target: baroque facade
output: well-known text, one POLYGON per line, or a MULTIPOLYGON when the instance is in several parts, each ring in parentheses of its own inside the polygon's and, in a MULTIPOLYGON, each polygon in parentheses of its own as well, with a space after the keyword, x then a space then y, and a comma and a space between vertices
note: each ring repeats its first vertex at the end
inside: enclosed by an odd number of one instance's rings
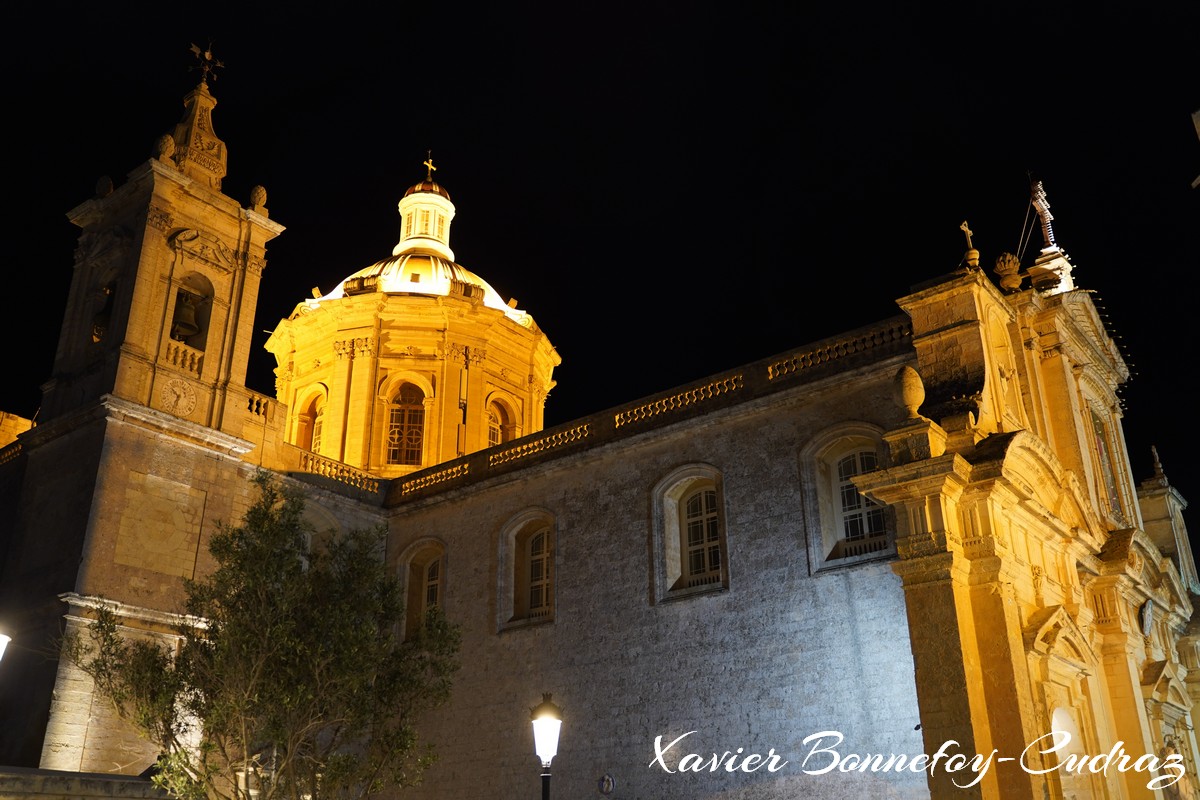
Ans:
POLYGON ((463 665, 450 703, 423 724, 441 759, 410 797, 459 798, 527 791, 534 773, 528 707, 549 690, 567 715, 554 781, 571 796, 694 798, 876 797, 1107 798, 1187 797, 1198 770, 1192 706, 1200 694, 1200 639, 1190 620, 1199 584, 1182 514, 1186 503, 1162 472, 1136 484, 1125 447, 1117 389, 1129 376, 1124 360, 1044 220, 1044 250, 1031 266, 1001 256, 993 273, 970 248, 962 269, 913 287, 892 318, 546 430, 541 411, 560 358, 533 318, 453 259, 449 231, 456 209, 431 164, 399 202, 402 236, 391 255, 298 304, 265 344, 278 361, 274 398, 245 386, 254 311, 269 241, 282 233, 257 186, 245 206, 221 193, 227 149, 211 127, 215 100, 204 81, 185 98, 185 116, 151 158, 68 214, 81 231, 59 344, 38 423, 0 416, 0 625, 20 643, 2 662, 0 763, 67 772, 141 774, 156 754, 124 729, 71 664, 36 657, 105 602, 134 630, 168 637, 182 582, 212 567, 204 543, 220 521, 236 521, 254 497, 250 477, 263 466, 305 491, 310 519, 321 529, 387 525, 387 562, 406 583, 410 619, 434 602, 463 627, 463 665), (941 753, 939 764, 855 770, 856 757, 941 753), (1159 790, 1148 758, 1177 753, 1186 776, 1159 790), (1126 767, 1072 769, 1085 755, 1128 753, 1126 767))

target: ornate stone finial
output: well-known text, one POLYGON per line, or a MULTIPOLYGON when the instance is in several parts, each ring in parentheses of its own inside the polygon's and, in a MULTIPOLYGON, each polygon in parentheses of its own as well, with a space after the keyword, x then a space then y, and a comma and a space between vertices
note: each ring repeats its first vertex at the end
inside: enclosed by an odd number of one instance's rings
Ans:
POLYGON ((427 181, 432 181, 432 173, 437 170, 432 161, 431 150, 427 150, 427 158, 422 164, 427 167, 427 181))
POLYGON ((250 191, 250 200, 253 207, 257 208, 264 207, 267 201, 267 193, 265 189, 262 185, 254 185, 250 191))
POLYGON ((1057 248, 1051 225, 1053 218, 1043 185, 1041 181, 1033 183, 1032 192, 1032 203, 1041 220, 1044 242, 1044 249, 1057 248))
POLYGON ((974 248, 971 238, 973 234, 968 225, 968 222, 964 220, 960 226, 966 237, 967 249, 964 259, 968 266, 973 269, 977 269, 979 262, 979 254, 978 250, 974 248))
POLYGON ((915 369, 907 365, 900 368, 895 375, 893 381, 893 399, 899 407, 905 410, 909 420, 920 419, 919 409, 925 399, 925 391, 921 377, 915 369))
POLYGON ((200 69, 202 73, 201 82, 207 83, 210 75, 215 82, 217 76, 215 72, 216 68, 223 68, 225 65, 214 57, 211 48, 211 42, 208 49, 202 49, 194 43, 190 45, 190 50, 201 62, 199 67, 192 67, 192 69, 200 69))
POLYGON ((1000 287, 1007 292, 1014 292, 1019 290, 1023 279, 1019 273, 1020 267, 1019 258, 1013 254, 1005 252, 996 258, 994 270, 1000 279, 1000 287))

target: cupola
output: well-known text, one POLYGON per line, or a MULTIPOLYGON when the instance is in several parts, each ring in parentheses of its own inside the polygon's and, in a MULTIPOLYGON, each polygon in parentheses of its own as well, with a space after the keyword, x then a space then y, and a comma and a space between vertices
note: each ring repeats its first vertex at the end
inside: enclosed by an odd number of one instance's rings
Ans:
POLYGON ((398 205, 401 221, 401 237, 392 254, 396 256, 408 253, 429 253, 453 261, 455 256, 449 245, 450 224, 455 214, 455 208, 446 189, 433 180, 433 172, 437 170, 429 156, 424 163, 427 169, 426 179, 408 188, 398 205))

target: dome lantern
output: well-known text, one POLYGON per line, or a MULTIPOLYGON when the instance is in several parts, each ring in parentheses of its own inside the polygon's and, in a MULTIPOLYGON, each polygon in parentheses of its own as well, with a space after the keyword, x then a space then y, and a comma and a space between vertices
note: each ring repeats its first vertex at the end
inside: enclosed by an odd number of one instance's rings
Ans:
POLYGON ((423 163, 427 168, 426 179, 410 187, 398 203, 401 222, 401 239, 393 249, 394 256, 410 253, 425 253, 440 256, 452 262, 455 258, 449 244, 450 225, 455 213, 455 208, 447 191, 432 178, 436 170, 430 154, 423 163))

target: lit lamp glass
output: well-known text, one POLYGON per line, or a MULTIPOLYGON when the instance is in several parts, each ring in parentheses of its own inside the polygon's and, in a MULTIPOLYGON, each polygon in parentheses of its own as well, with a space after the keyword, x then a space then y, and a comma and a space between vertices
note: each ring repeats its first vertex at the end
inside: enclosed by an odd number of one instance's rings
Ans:
POLYGON ((0 659, 2 659, 6 648, 8 644, 11 640, 11 637, 0 632, 0 659))
POLYGON ((547 771, 553 758, 557 753, 559 735, 562 722, 561 709, 551 701, 551 693, 544 693, 542 703, 532 709, 532 723, 534 731, 535 751, 543 766, 547 771))

